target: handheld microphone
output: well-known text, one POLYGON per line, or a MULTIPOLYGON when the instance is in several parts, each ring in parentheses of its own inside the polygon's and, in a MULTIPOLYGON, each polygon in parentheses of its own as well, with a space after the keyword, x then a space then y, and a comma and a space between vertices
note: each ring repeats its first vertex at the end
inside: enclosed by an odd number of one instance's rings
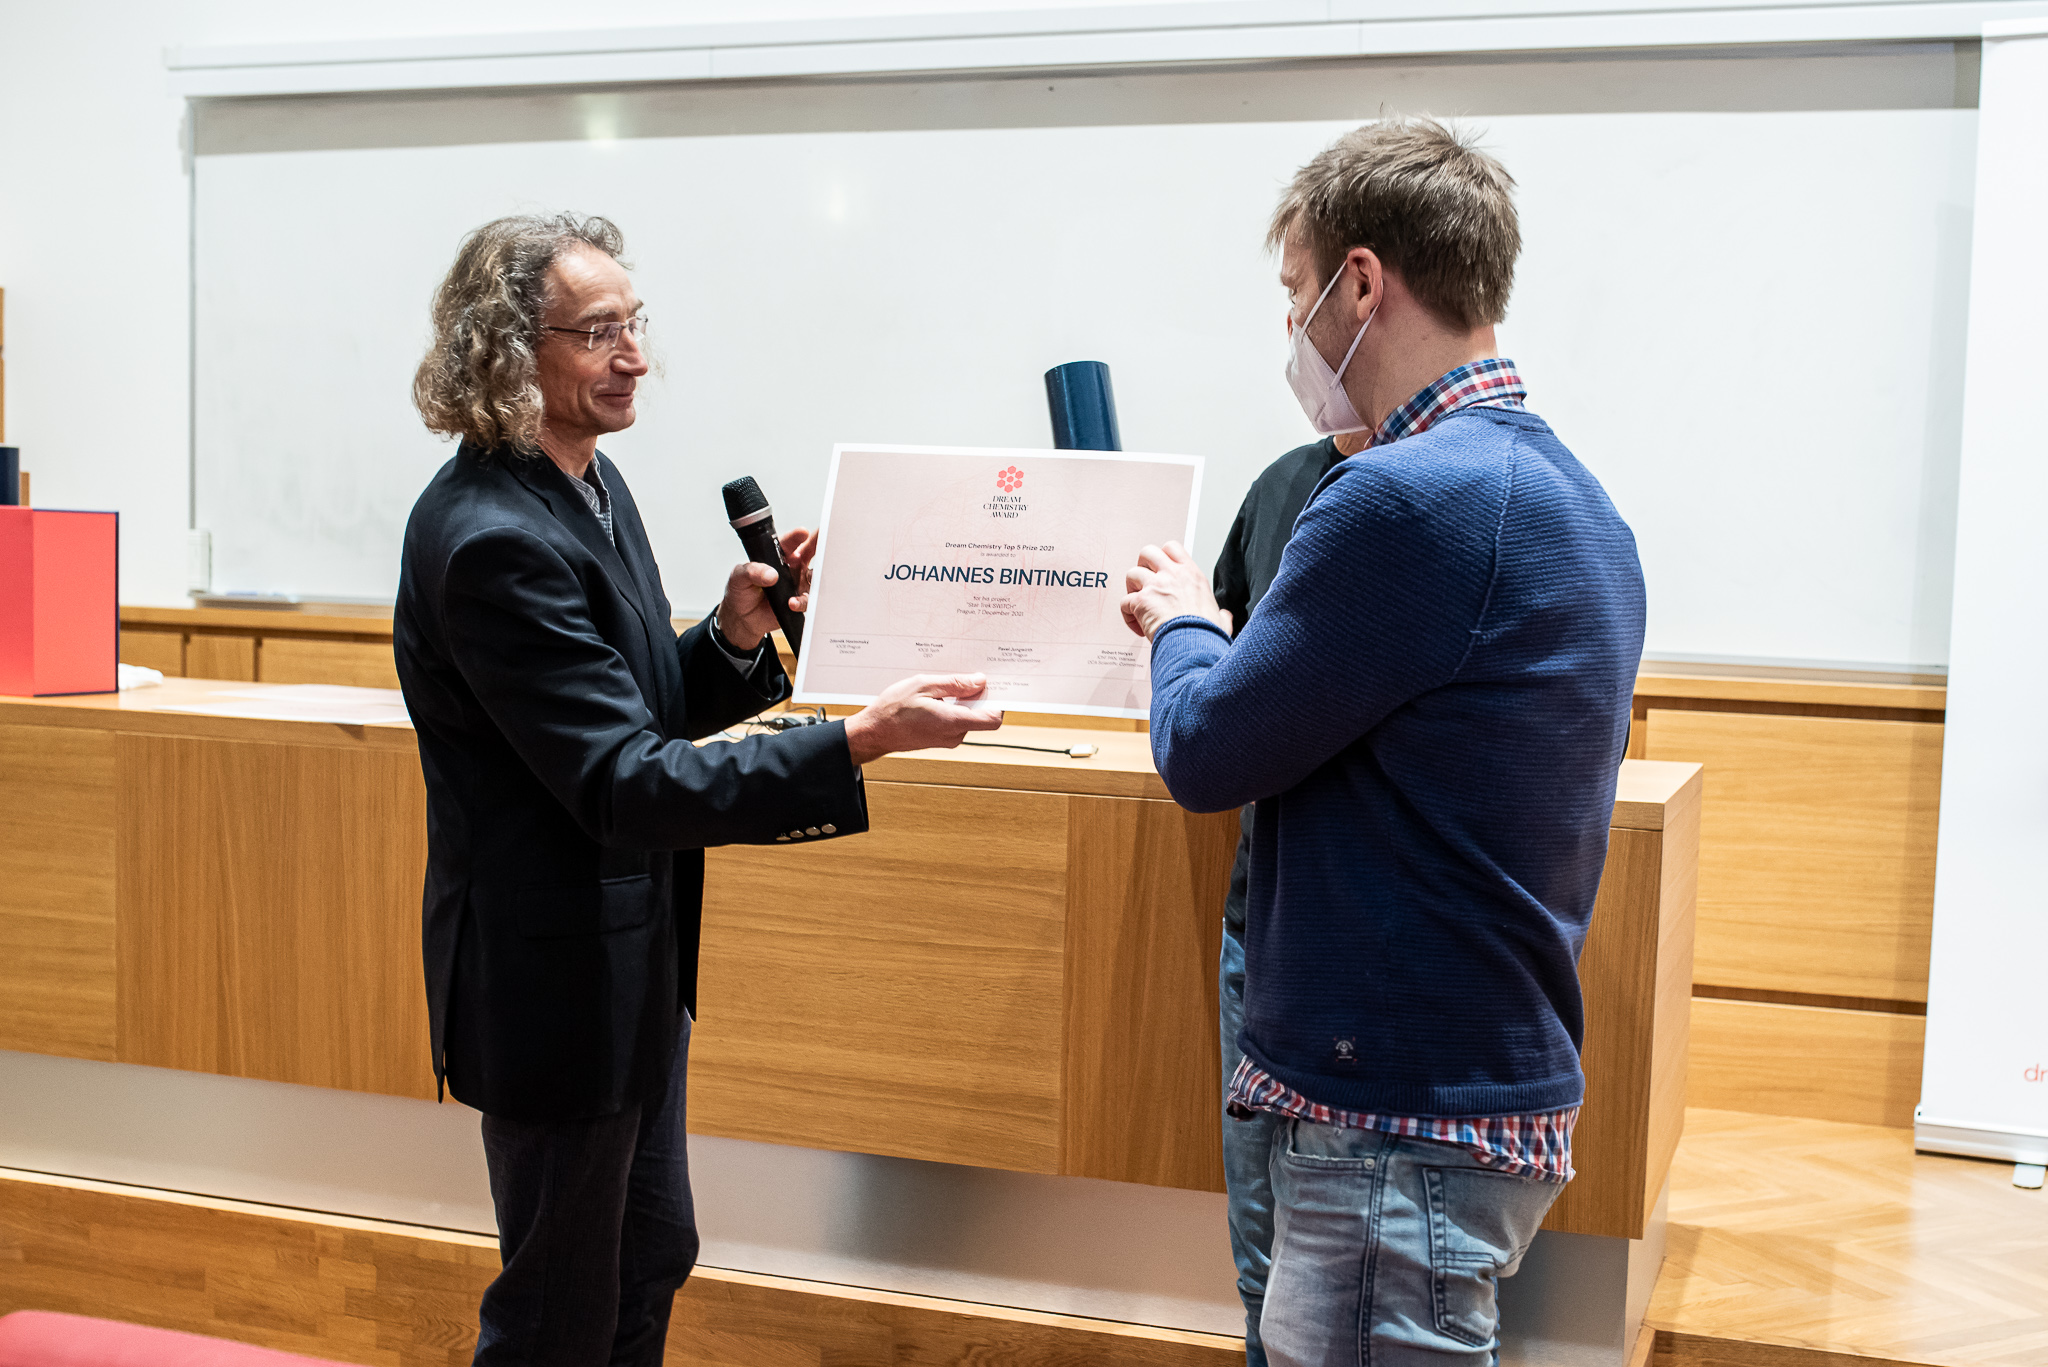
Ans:
POLYGON ((793 655, 800 652, 803 616, 789 609, 789 601, 798 590, 797 579, 783 559, 770 506, 754 478, 749 475, 724 484, 722 491, 729 519, 740 539, 749 561, 767 565, 778 572, 778 581, 764 590, 793 655))

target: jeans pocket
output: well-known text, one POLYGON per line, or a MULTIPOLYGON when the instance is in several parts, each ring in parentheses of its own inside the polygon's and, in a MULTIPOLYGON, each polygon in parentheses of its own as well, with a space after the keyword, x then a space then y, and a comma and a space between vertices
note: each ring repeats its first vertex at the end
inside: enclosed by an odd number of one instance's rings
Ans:
POLYGON ((1512 1273, 1529 1246, 1559 1189, 1536 1180, 1476 1168, 1423 1168, 1427 1199, 1433 1309, 1437 1331, 1456 1341, 1482 1347, 1494 1342, 1498 1325, 1497 1284, 1500 1276, 1512 1273))
POLYGON ((1325 1125, 1296 1118, 1286 1121, 1284 1160, 1311 1171, 1344 1171, 1371 1172, 1376 1166, 1376 1156, 1385 1139, 1377 1132, 1325 1125))

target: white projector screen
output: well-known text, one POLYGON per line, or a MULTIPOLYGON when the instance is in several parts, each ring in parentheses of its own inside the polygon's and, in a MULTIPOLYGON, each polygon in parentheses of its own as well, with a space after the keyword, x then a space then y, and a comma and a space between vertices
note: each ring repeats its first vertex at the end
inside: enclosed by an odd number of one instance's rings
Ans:
POLYGON ((815 520, 834 442, 1049 446, 1042 371, 1078 358, 1110 364, 1127 447, 1207 457, 1196 554, 1212 558, 1248 483, 1269 460, 1312 437, 1282 379, 1282 298, 1260 238, 1279 185, 1335 134, 1386 107, 1465 116, 1518 179, 1526 250, 1502 344, 1530 381, 1531 403, 1605 483, 1636 531, 1650 581, 1650 655, 1922 668, 1945 660, 1975 119, 1973 65, 1940 44, 1833 55, 1376 63, 1071 78, 656 87, 619 91, 213 102, 200 108, 195 169, 195 473, 198 525, 213 532, 217 590, 389 599, 410 503, 451 449, 422 430, 408 398, 431 295, 465 230, 505 212, 562 208, 608 215, 623 227, 663 371, 644 384, 639 425, 603 444, 630 479, 678 610, 708 607, 737 555, 716 486, 753 473, 788 526, 815 520))

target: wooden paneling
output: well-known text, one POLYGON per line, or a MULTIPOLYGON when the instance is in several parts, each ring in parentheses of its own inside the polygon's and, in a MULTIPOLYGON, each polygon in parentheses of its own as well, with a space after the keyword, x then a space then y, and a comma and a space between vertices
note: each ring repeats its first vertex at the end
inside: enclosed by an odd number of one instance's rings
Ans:
POLYGON ((1654 1024, 1648 1118, 1649 1124, 1644 1192, 1647 1212, 1653 1209, 1663 1189, 1685 1126, 1692 1020, 1690 987, 1695 975, 1700 826, 1704 799, 1704 773, 1698 775, 1666 805, 1657 913, 1660 926, 1652 1013, 1654 1024))
POLYGON ((1070 1174, 1204 1190, 1222 1190, 1217 979, 1222 909, 1240 826, 1236 812, 1196 816, 1169 802, 1074 797, 1068 832, 1066 1089, 1063 1171, 1070 1174))
POLYGON ((1704 984, 1913 1001, 1926 1000, 1942 727, 1933 724, 1652 710, 1648 716, 1647 756, 1706 764, 1695 979, 1704 984))
POLYGON ((424 791, 415 758, 400 752, 124 735, 117 739, 118 776, 125 791, 150 793, 150 801, 123 803, 119 825, 119 1058, 124 1061, 407 1096, 433 1096, 418 945, 419 900, 425 861, 424 791))
POLYGON ((1633 689, 1637 700, 1674 698, 1700 702, 1743 704, 1783 704, 1807 708, 1846 706, 1939 713, 1946 709, 1946 686, 1935 677, 1908 675, 1818 671, 1782 672, 1772 676, 1686 672, 1644 664, 1633 689))
POLYGON ((692 1278, 678 1298, 665 1361, 672 1367, 931 1367, 941 1364, 985 1364, 1006 1367, 1243 1367, 1245 1352, 1242 1339, 852 1288, 735 1272, 710 1271, 692 1278))
MULTIPOLYGON (((499 1267, 494 1239, 25 1174, 5 1174, 0 1186, 0 1313, 32 1308, 108 1317, 380 1367, 459 1367, 471 1360, 480 1295, 499 1267)), ((917 1367, 973 1363, 1028 1367, 1231 1367, 1244 1361, 1239 1339, 700 1267, 677 1298, 666 1354, 668 1367, 917 1367)))
POLYGON ((261 635, 310 633, 378 636, 387 641, 392 636, 393 608, 371 604, 328 603, 311 606, 247 608, 121 606, 119 611, 123 626, 132 625, 261 635))
POLYGON ((1661 876, 1662 832, 1616 829, 1610 832, 1607 859, 1579 972, 1585 992, 1586 1021, 1582 1057, 1587 1093, 1571 1147, 1579 1178, 1567 1186, 1544 1223, 1550 1229, 1638 1236, 1651 1204, 1644 1197, 1648 1166, 1649 1106, 1655 1023, 1648 998, 1657 966, 1657 925, 1650 917, 1629 917, 1625 911, 1657 897, 1661 876))
POLYGON ((2011 1186, 2012 1165, 1915 1153, 1906 1130, 1695 1108, 1672 1178, 1666 1262, 1646 1319, 1671 1341, 1659 1358, 1681 1367, 1818 1367, 1791 1349, 1855 1355, 1856 1367, 1871 1359, 1947 1367, 2036 1367, 2048 1358, 2048 1226, 2042 1193, 2011 1186))
POLYGON ((1648 1367, 1925 1367, 1896 1358, 1832 1352, 1798 1346, 1738 1341, 1723 1338, 1652 1330, 1654 1343, 1648 1367))
MULTIPOLYGON (((711 852, 692 1118, 701 1133, 939 1161, 1215 1189, 1219 1174, 1213 963, 1235 822, 1124 794, 1158 778, 1145 761, 1143 736, 1104 732, 1099 764, 933 753, 869 766, 872 831, 856 839, 711 852), (892 763, 984 786, 888 781, 892 763)), ((116 782, 113 1055, 121 1061, 410 1096, 431 1096, 417 934, 424 851, 424 797, 409 729, 205 716, 161 710, 185 702, 219 703, 215 684, 175 679, 141 699, 0 704, 5 721, 50 719, 22 731, 112 746, 116 782)), ((1665 853, 1690 844, 1699 769, 1686 763, 1630 762, 1619 778, 1611 868, 1585 964, 1591 1092, 1577 1183, 1551 1225, 1594 1235, 1637 1233, 1677 1122, 1666 1117, 1684 1052, 1683 931, 1691 903, 1690 867, 1665 853)))
POLYGON ((180 631, 124 627, 119 631, 119 660, 123 663, 156 669, 168 676, 183 676, 185 672, 184 657, 185 653, 184 634, 180 631))
POLYGON ((242 681, 253 681, 257 678, 256 641, 251 637, 202 634, 193 634, 188 641, 185 657, 185 675, 191 678, 242 681))
POLYGON ((1925 1017, 1756 1002, 1695 998, 1692 1003, 1693 1027, 1688 1098, 1691 1105, 1884 1126, 1910 1127, 1919 1092, 1925 1017))
POLYGON ((113 738, 108 732, 0 725, 0 1048, 109 1060, 115 1049, 115 773, 113 738))
POLYGON ((1617 814, 1643 824, 1610 828, 1608 851, 1592 922, 1579 965, 1586 1014, 1582 1059, 1588 1089, 1572 1145, 1577 1176, 1544 1221, 1549 1230, 1640 1238, 1664 1183, 1684 1122, 1700 773, 1692 765, 1640 764, 1625 770, 1617 814))
POLYGON ((232 1203, 153 1196, 133 1189, 8 1174, 0 1186, 0 1311, 30 1308, 108 1317, 358 1363, 450 1367, 469 1362, 481 1292, 499 1268, 494 1240, 322 1216, 319 1221, 232 1203))
POLYGON ((872 831, 859 837, 797 846, 734 847, 709 852, 701 968, 701 1021, 692 1043, 691 1129, 706 1134, 1046 1173, 1059 1171, 1061 1036, 1068 799, 1062 795, 868 782, 872 831))
POLYGON ((390 642, 364 643, 267 635, 262 638, 259 667, 262 682, 289 684, 325 684, 394 689, 400 687, 390 642))

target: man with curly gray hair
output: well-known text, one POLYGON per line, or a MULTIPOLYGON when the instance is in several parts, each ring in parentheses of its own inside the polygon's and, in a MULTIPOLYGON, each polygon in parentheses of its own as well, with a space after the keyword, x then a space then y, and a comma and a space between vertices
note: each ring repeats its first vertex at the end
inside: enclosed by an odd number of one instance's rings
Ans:
MULTIPOLYGON (((975 704, 980 676, 913 676, 848 720, 700 748, 694 743, 789 697, 790 683, 768 638, 776 622, 765 592, 779 572, 759 563, 734 566, 713 615, 678 636, 639 512, 621 471, 596 444, 635 422, 638 380, 649 371, 642 304, 622 263, 620 230, 602 218, 526 215, 495 220, 468 236, 433 302, 434 340, 415 377, 414 399, 428 427, 461 443, 418 500, 405 533, 393 647, 427 782, 429 847, 422 932, 434 1068, 445 1089, 480 1111, 504 1267, 483 1297, 476 1363, 561 1367, 661 1363, 670 1308, 698 1250, 685 1141, 685 1085, 706 847, 832 840, 868 829, 860 766, 891 751, 958 744, 966 732, 999 726, 1000 714, 975 704)), ((799 528, 782 537, 782 555, 806 589, 814 536, 799 528)))

